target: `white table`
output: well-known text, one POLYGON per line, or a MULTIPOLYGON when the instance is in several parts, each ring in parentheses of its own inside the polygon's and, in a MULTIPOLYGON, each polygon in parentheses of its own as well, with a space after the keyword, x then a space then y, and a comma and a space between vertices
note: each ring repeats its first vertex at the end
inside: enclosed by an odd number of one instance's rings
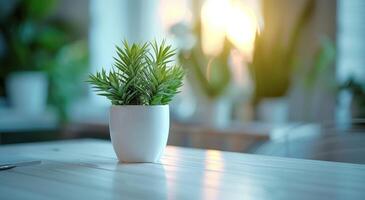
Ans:
POLYGON ((4 171, 0 171, 0 199, 146 199, 289 199, 365 199, 365 165, 272 157, 209 150, 201 150, 168 146, 160 164, 118 164, 110 142, 98 140, 73 140, 68 141, 0 146, 0 162, 10 161, 41 160, 42 164, 19 167, 4 171))

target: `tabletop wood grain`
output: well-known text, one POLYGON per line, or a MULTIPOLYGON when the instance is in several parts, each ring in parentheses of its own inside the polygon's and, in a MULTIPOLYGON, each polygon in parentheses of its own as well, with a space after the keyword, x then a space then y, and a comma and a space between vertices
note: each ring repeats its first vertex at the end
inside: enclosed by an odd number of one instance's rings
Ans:
POLYGON ((0 171, 0 199, 122 199, 281 199, 365 199, 365 165, 272 157, 210 150, 202 150, 168 146, 160 164, 147 163, 143 164, 122 164, 118 163, 110 142, 99 140, 71 140, 66 141, 0 146, 0 163, 37 160, 42 160, 41 164, 19 167, 4 171, 0 171))

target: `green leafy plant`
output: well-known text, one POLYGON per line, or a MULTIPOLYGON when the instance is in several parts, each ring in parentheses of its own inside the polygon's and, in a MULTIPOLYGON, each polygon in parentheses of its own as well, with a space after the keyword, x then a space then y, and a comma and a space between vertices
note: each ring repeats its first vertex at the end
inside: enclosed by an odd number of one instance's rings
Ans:
POLYGON ((352 93, 353 98, 352 103, 354 107, 355 105, 355 109, 352 110, 352 114, 354 118, 364 118, 365 116, 365 83, 358 80, 357 81, 355 77, 350 77, 348 80, 343 83, 340 84, 339 87, 340 90, 347 90, 352 93))
POLYGON ((55 107, 61 121, 67 121, 67 107, 77 98, 81 98, 83 93, 79 90, 87 91, 87 87, 83 85, 88 69, 88 50, 87 43, 79 38, 70 21, 65 20, 57 16, 57 8, 62 1, 56 0, 17 0, 15 1, 0 1, 0 96, 6 95, 5 86, 5 81, 9 74, 19 71, 40 71, 47 75, 49 83, 48 103, 55 107))
POLYGON ((201 93, 209 99, 217 99, 227 94, 227 90, 229 89, 232 78, 229 63, 229 59, 230 51, 233 47, 230 41, 226 38, 225 38, 222 51, 218 55, 213 57, 205 55, 202 49, 202 41, 201 26, 200 22, 197 22, 193 31, 196 36, 196 43, 191 49, 187 50, 180 51, 179 55, 179 59, 181 63, 183 63, 186 68, 190 69, 192 73, 189 73, 188 78, 194 85, 200 89, 199 93, 201 93))
POLYGON ((5 87, 4 83, 8 74, 18 71, 43 71, 48 69, 54 62, 54 58, 58 51, 66 43, 70 41, 70 31, 65 23, 55 17, 54 12, 58 2, 55 0, 46 1, 32 0, 8 1, 0 1, 0 87, 0 95, 4 94, 5 87))
POLYGON ((164 40, 160 45, 155 42, 140 44, 135 43, 131 45, 125 40, 122 47, 116 47, 117 57, 114 58, 115 62, 110 72, 106 72, 104 69, 100 72, 90 75, 88 80, 99 95, 105 96, 111 101, 113 105, 164 105, 169 103, 182 85, 184 74, 182 67, 172 63, 172 57, 176 54, 169 44, 167 46, 164 40))
MULTIPOLYGON (((252 62, 250 66, 251 75, 255 84, 254 98, 253 100, 256 105, 261 99, 266 98, 278 97, 285 96, 291 84, 291 80, 294 67, 297 65, 298 59, 296 54, 299 48, 299 44, 303 31, 314 15, 316 1, 312 0, 305 1, 302 11, 299 14, 289 35, 286 39, 288 40, 287 44, 283 41, 284 35, 283 29, 271 30, 269 26, 256 35, 252 62), (274 39, 270 39, 272 35, 275 35, 274 39)), ((270 6, 265 6, 268 2, 265 1, 263 10, 264 20, 268 24, 273 23, 273 17, 269 15, 270 13, 270 6)))
MULTIPOLYGON (((305 85, 307 89, 313 89, 321 76, 326 73, 330 73, 329 70, 333 70, 330 67, 333 63, 336 57, 336 50, 334 42, 329 38, 324 36, 323 36, 320 42, 320 46, 315 53, 313 61, 304 81, 305 81, 305 85)), ((326 87, 331 88, 335 88, 337 84, 335 82, 334 77, 331 77, 327 82, 327 83, 326 87)))
POLYGON ((88 62, 89 58, 88 53, 88 48, 87 44, 85 40, 81 40, 69 43, 68 43, 61 47, 55 56, 51 66, 46 69, 49 79, 50 90, 49 91, 49 103, 55 106, 59 115, 60 119, 65 123, 69 118, 68 107, 77 100, 83 98, 86 94, 87 96, 88 88, 84 81, 88 74, 88 62))

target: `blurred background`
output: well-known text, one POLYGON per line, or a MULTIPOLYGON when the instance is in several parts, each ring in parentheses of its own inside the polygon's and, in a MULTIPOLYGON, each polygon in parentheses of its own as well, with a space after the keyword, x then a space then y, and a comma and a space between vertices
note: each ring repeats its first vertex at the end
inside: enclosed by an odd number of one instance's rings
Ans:
POLYGON ((96 96, 85 81, 90 73, 112 66, 115 47, 125 39, 131 42, 141 42, 165 39, 177 49, 176 60, 184 66, 187 72, 185 84, 170 106, 171 114, 171 126, 168 144, 172 145, 280 156, 358 163, 365 163, 365 29, 365 1, 359 0, 134 0, 0 0, 0 144, 83 138, 94 138, 109 139, 108 122, 109 102, 102 97, 96 96))

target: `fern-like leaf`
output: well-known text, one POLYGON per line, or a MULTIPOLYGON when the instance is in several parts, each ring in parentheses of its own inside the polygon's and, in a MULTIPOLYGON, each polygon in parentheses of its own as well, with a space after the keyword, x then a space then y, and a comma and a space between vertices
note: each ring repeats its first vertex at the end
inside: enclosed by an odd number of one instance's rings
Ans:
POLYGON ((108 73, 103 69, 101 72, 97 72, 95 75, 91 74, 88 81, 92 84, 95 91, 100 95, 104 96, 110 100, 113 105, 163 105, 167 104, 172 100, 173 96, 179 92, 178 89, 182 86, 183 82, 184 72, 181 66, 171 64, 176 53, 170 45, 166 45, 166 41, 162 41, 160 45, 156 41, 149 43, 130 45, 125 39, 122 47, 116 46, 117 57, 114 57, 114 63, 110 72, 108 73))

